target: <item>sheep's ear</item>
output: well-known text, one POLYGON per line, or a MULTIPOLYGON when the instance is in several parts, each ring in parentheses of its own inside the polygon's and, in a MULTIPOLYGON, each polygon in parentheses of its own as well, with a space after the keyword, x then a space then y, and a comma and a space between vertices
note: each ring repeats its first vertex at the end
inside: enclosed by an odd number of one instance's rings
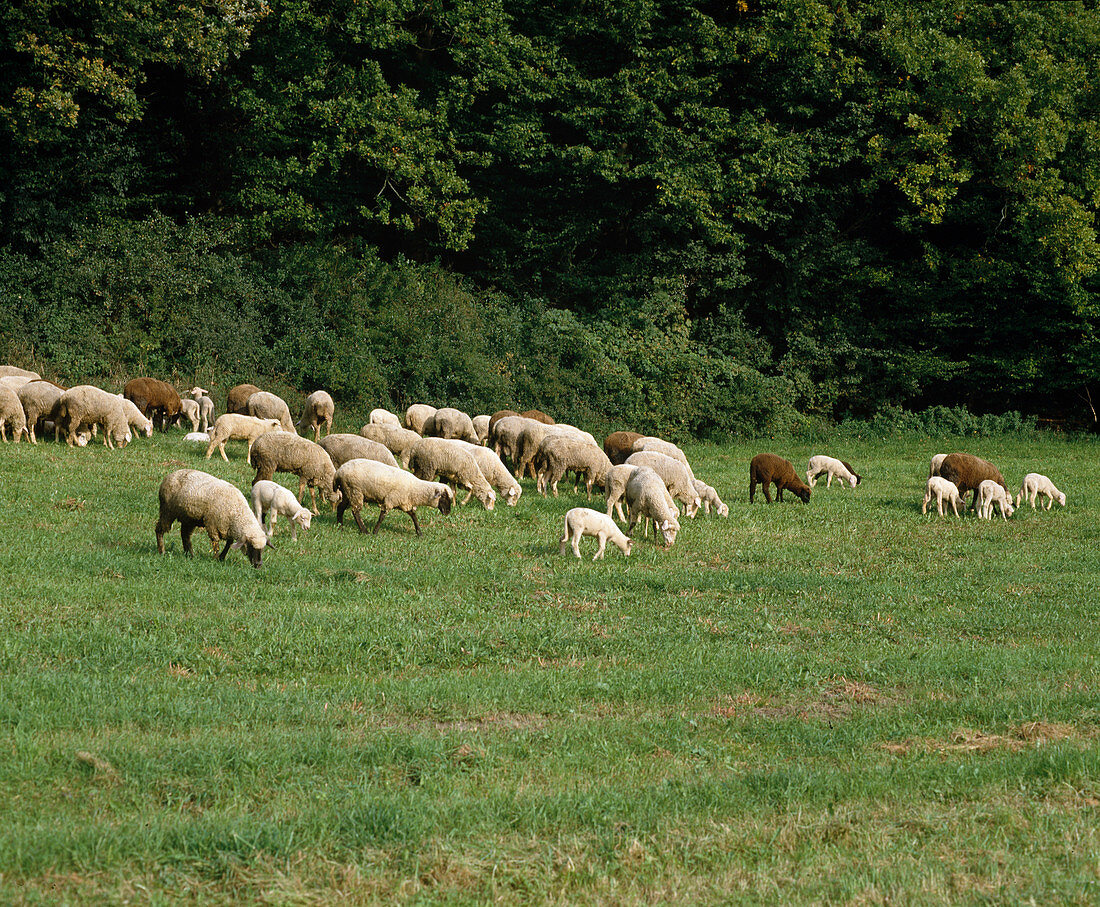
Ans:
POLYGON ((264 546, 264 550, 274 551, 278 550, 276 546, 269 540, 268 540, 264 546))
POLYGON ((238 539, 230 544, 229 550, 239 550, 244 547, 244 543, 238 539))

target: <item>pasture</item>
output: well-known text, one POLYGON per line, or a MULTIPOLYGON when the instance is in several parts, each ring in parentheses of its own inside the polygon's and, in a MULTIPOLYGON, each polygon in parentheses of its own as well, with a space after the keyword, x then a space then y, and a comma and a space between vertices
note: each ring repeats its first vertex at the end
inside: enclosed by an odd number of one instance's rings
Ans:
POLYGON ((402 513, 390 513, 376 537, 338 528, 329 508, 292 544, 285 519, 259 571, 238 551, 217 563, 201 530, 190 561, 182 556, 177 524, 161 557, 153 536, 159 480, 181 464, 205 469, 246 489, 253 478, 239 443, 207 462, 174 431, 115 450, 0 444, 0 564, 0 901, 20 903, 483 903, 821 902, 834 903, 1095 903, 1100 895, 1100 445, 1060 439, 868 440, 827 446, 774 441, 687 448, 696 472, 730 504, 730 517, 687 519, 671 551, 639 538, 629 559, 609 545, 604 561, 557 555, 562 515, 584 495, 542 500, 527 479, 517 508, 421 510, 422 539, 402 513), (1046 472, 1068 496, 1068 506, 985 521, 920 514, 928 457, 961 448, 995 461, 1015 492, 1025 471, 1046 472), (858 489, 817 486, 810 503, 747 504, 748 460, 768 449, 804 469, 809 453, 843 455, 865 476, 858 489))

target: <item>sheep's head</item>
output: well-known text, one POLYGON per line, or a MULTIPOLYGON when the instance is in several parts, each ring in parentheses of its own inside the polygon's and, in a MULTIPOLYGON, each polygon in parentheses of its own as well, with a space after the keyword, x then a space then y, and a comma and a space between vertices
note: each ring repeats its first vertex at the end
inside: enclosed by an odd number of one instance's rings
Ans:
POLYGON ((448 486, 442 486, 441 490, 438 491, 435 500, 435 504, 443 515, 447 515, 451 512, 454 501, 454 495, 448 486))
POLYGON ((795 489, 795 494, 801 499, 804 504, 809 502, 811 495, 811 491, 809 487, 804 487, 799 489, 795 489))
POLYGON ((702 505, 701 497, 695 496, 693 500, 685 505, 685 514, 690 518, 694 518, 702 505))
POLYGON ((674 544, 676 536, 680 528, 678 521, 670 518, 660 521, 657 527, 661 534, 666 547, 670 547, 674 544))
POLYGON ((721 502, 716 505, 716 513, 721 517, 729 517, 729 508, 727 504, 721 502))
POLYGON ((254 568, 260 568, 262 561, 262 553, 265 547, 268 547, 268 540, 262 526, 257 522, 252 531, 248 532, 245 538, 235 540, 230 546, 229 550, 244 549, 249 561, 254 568))
POLYGON ((1057 492, 1055 498, 1061 506, 1065 507, 1066 501, 1066 495, 1062 492, 1057 492))
POLYGON ((505 505, 514 507, 517 504, 522 492, 522 487, 517 485, 515 488, 510 488, 504 495, 505 505))
POLYGON ((292 521, 299 525, 304 530, 308 530, 311 524, 312 514, 308 508, 303 507, 292 517, 292 521))

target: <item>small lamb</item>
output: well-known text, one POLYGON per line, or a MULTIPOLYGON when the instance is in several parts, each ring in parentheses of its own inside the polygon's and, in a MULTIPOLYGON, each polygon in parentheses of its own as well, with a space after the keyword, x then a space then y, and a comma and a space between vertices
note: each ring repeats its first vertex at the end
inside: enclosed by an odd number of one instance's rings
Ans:
POLYGON ((1007 516, 1014 512, 1011 495, 996 481, 987 479, 982 481, 978 487, 977 504, 978 516, 987 520, 991 519, 994 502, 998 505, 1003 519, 1007 520, 1007 516))
POLYGON ((300 504, 291 491, 276 482, 268 480, 260 480, 251 487, 251 503, 257 519, 263 525, 265 512, 269 515, 268 527, 264 530, 269 541, 274 535, 278 515, 287 516, 291 522, 292 541, 296 541, 298 526, 307 531, 310 527, 312 515, 310 509, 300 504))
POLYGON ((203 432, 208 432, 212 426, 214 421, 214 405, 208 391, 196 385, 190 390, 190 397, 198 403, 199 409, 199 425, 197 430, 203 432))
POLYGON ((956 517, 959 517, 959 506, 965 507, 965 502, 961 497, 957 487, 951 482, 939 476, 933 476, 928 479, 924 498, 922 504, 922 513, 926 515, 930 503, 933 497, 936 498, 939 515, 944 516, 944 500, 949 503, 956 517))
POLYGON ((1028 473, 1024 478, 1019 492, 1015 501, 1016 507, 1020 505, 1025 498, 1035 510, 1037 496, 1042 495, 1047 498, 1045 509, 1049 511, 1056 499, 1063 508, 1066 503, 1066 495, 1057 489, 1047 476, 1036 473, 1028 473))
POLYGON ((728 505, 722 502, 715 488, 696 478, 693 483, 697 493, 702 503, 704 513, 709 514, 712 506, 719 517, 729 517, 729 509, 728 505))
POLYGON ((835 458, 823 455, 816 455, 809 458, 806 476, 810 488, 815 487, 817 478, 827 473, 827 488, 831 487, 831 483, 834 477, 853 488, 861 482, 861 476, 855 473, 850 464, 835 458))
POLYGON ((580 540, 583 535, 597 537, 599 544, 593 560, 601 559, 604 555, 606 544, 609 539, 628 557, 631 553, 632 540, 622 532, 610 516, 588 508, 578 507, 569 510, 565 515, 563 535, 559 544, 559 554, 565 554, 567 544, 571 544, 575 557, 580 558, 580 540))

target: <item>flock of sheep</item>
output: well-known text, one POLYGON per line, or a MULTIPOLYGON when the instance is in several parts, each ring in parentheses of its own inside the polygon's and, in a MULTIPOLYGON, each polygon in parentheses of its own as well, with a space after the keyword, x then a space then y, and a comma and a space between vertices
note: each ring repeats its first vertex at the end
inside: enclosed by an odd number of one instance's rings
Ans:
MULTIPOLYGON (((596 559, 603 557, 608 540, 629 556, 637 523, 669 547, 674 544, 683 514, 693 518, 700 509, 728 517, 729 510, 713 487, 696 478, 682 449, 663 439, 626 431, 612 432, 600 446, 591 434, 534 410, 522 413, 509 410, 473 417, 456 409, 413 404, 401 418, 383 409, 373 410, 358 434, 332 434, 334 401, 325 390, 310 394, 296 423, 285 400, 252 384, 237 385, 227 394, 226 413, 215 418, 213 402, 204 388, 193 387, 185 399, 168 383, 152 378, 132 379, 119 396, 90 385, 64 389, 24 369, 0 365, 0 438, 10 426, 15 440, 49 430, 82 447, 101 430, 106 447, 125 446, 132 437, 187 420, 192 427, 185 440, 204 444, 206 460, 217 450, 225 460, 227 441, 245 441, 247 462, 256 469, 249 500, 236 486, 196 469, 174 470, 160 485, 156 535, 158 550, 163 553, 165 535, 178 520, 184 551, 190 555, 193 530, 204 528, 220 560, 239 547, 257 568, 280 515, 290 519, 292 537, 309 528, 319 494, 334 507, 340 526, 349 507, 360 532, 367 532, 361 510, 368 504, 380 507, 374 533, 390 510, 406 512, 419 536, 418 507, 433 507, 450 514, 460 488, 491 511, 498 500, 515 507, 523 490, 519 478, 531 477, 539 494, 558 496, 558 484, 570 473, 591 502, 594 486, 604 490, 606 509, 574 507, 565 514, 559 548, 579 556, 583 536, 597 538, 596 559), (272 480, 279 471, 299 479, 298 495, 272 480), (301 504, 308 488, 312 507, 301 504)), ((964 452, 933 457, 922 510, 925 514, 933 497, 942 516, 946 502, 956 514, 971 490, 978 515, 989 520, 995 504, 1006 519, 1015 508, 1001 473, 992 464, 964 452)), ((758 484, 770 504, 772 485, 780 502, 786 489, 807 503, 818 478, 857 486, 862 478, 844 461, 826 456, 810 457, 804 482, 788 460, 767 452, 751 459, 749 497, 752 504, 758 484)), ((1047 508, 1066 499, 1044 475, 1027 474, 1015 503, 1045 495, 1047 508)))

